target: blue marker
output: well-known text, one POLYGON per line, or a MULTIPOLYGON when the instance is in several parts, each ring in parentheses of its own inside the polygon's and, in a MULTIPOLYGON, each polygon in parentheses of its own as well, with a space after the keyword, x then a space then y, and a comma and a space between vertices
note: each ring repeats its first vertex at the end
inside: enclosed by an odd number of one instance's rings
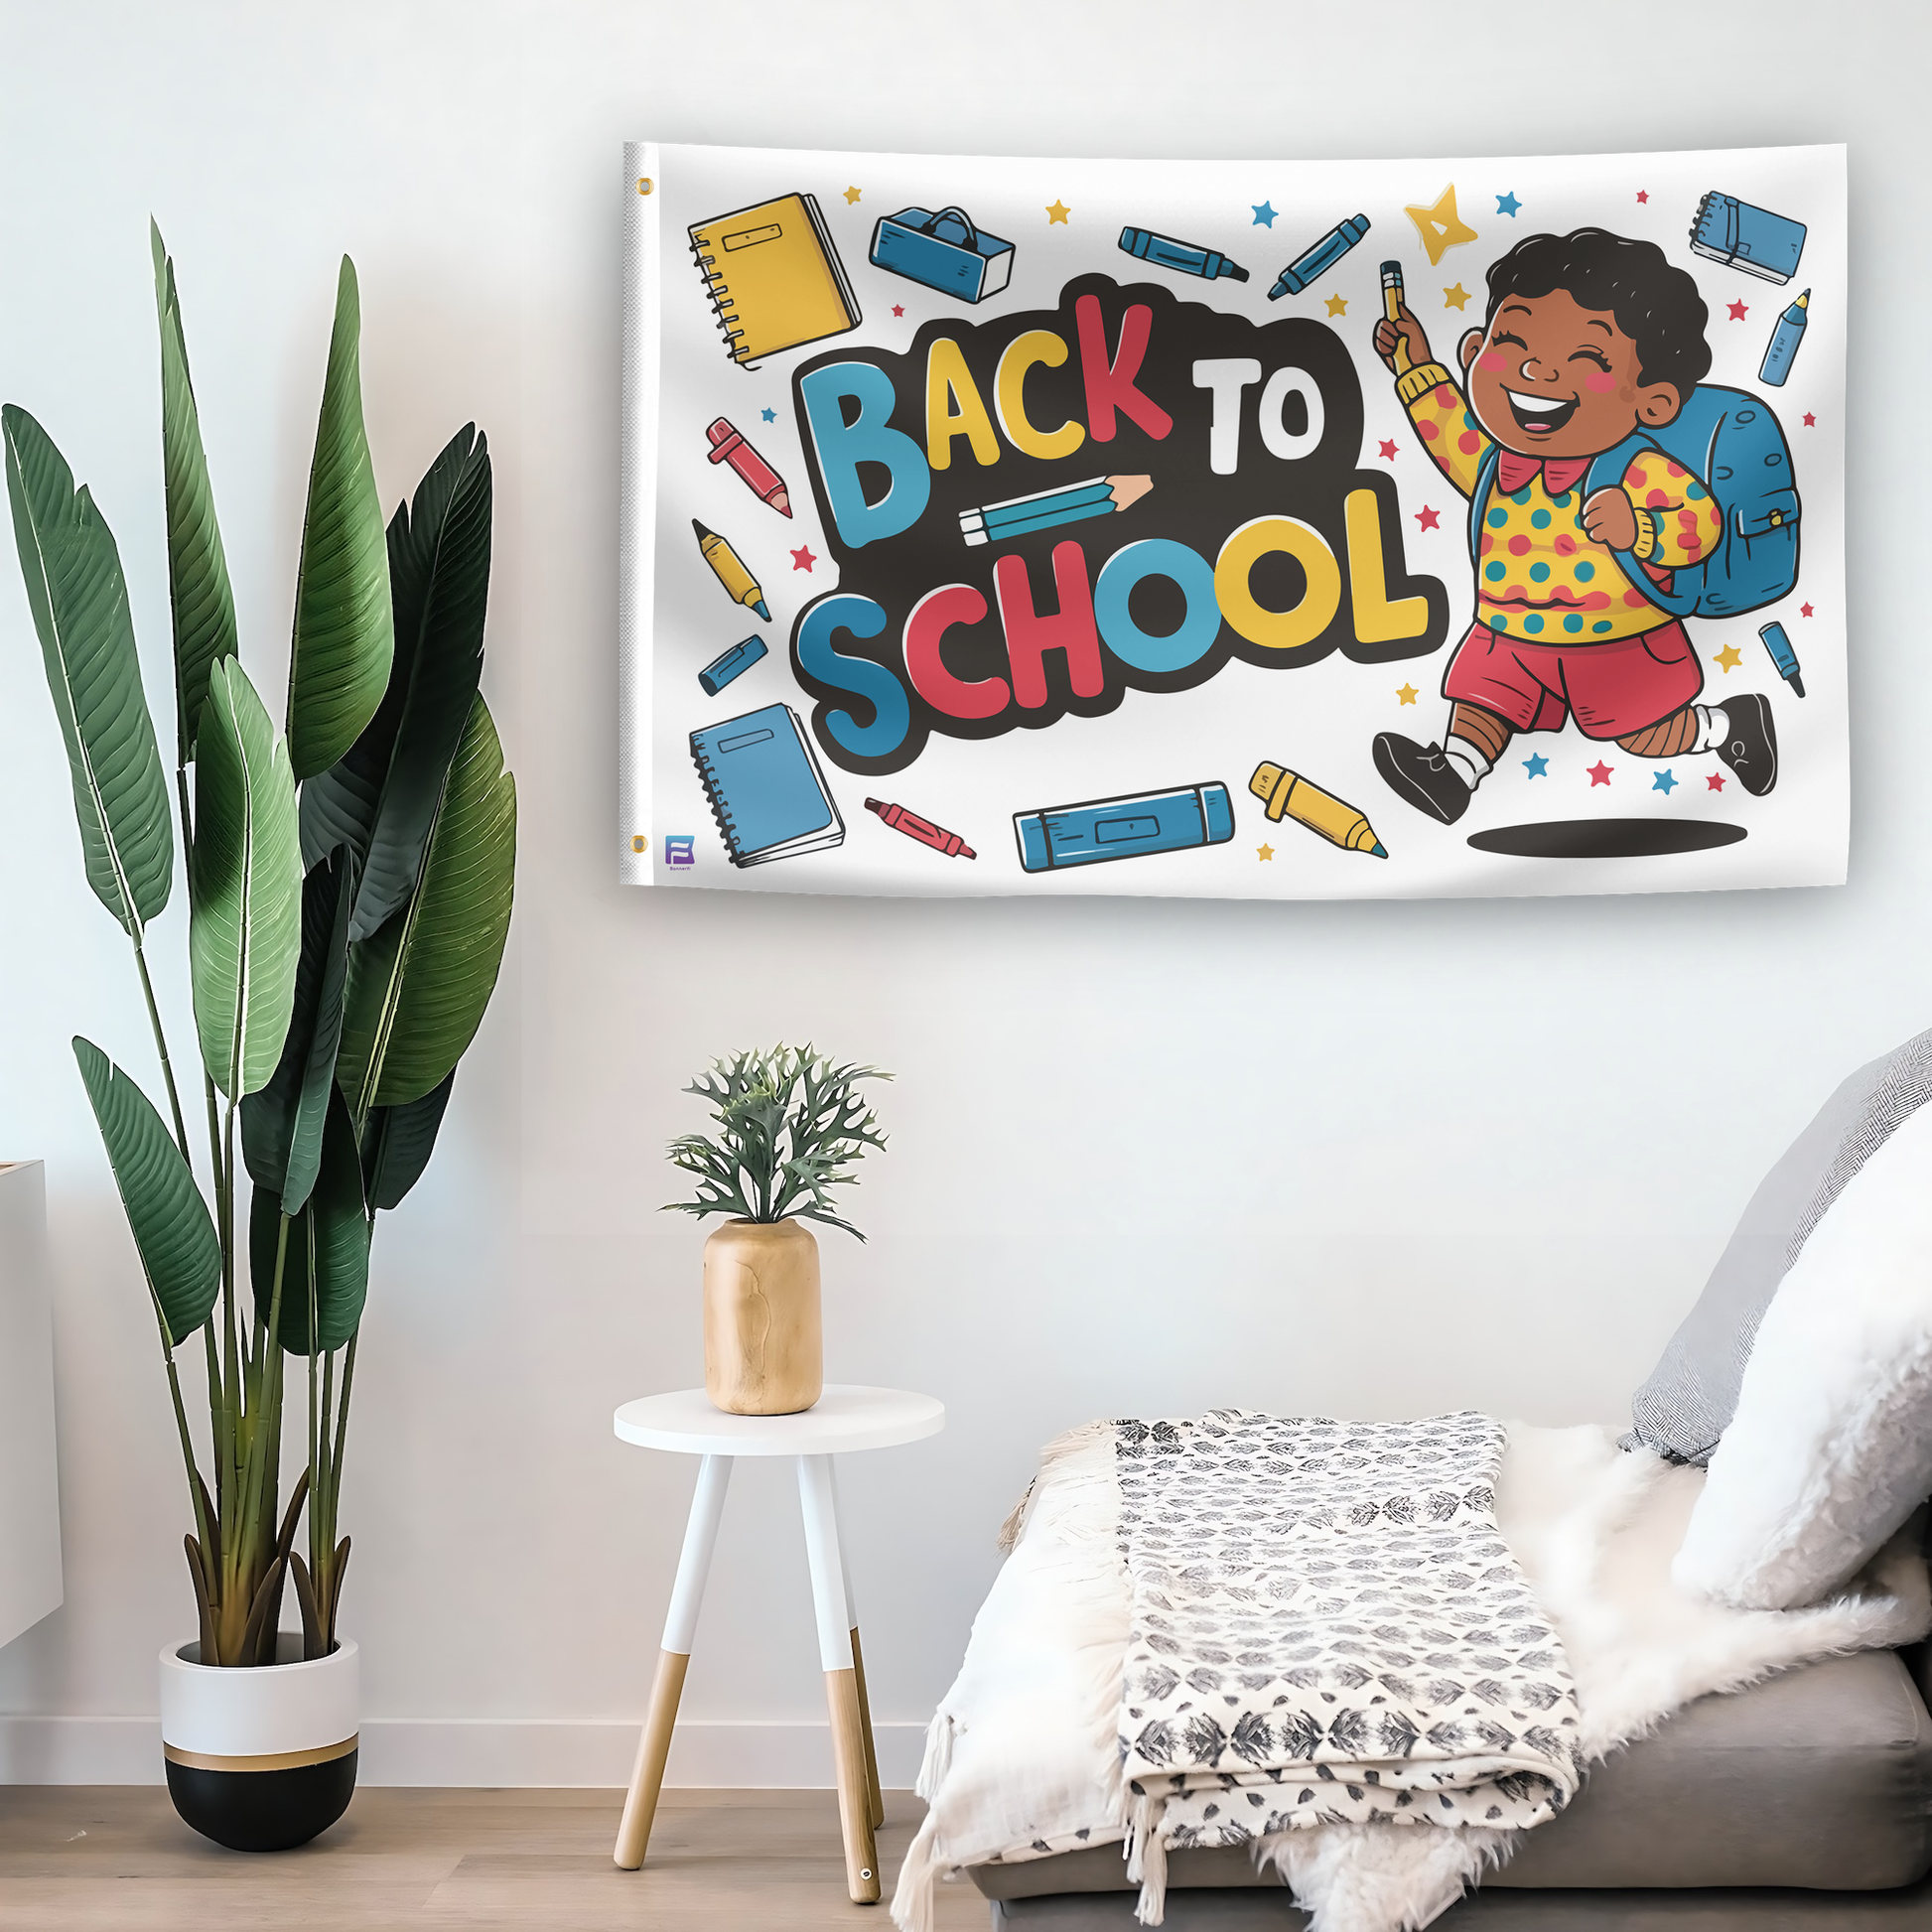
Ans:
POLYGON ((1771 386, 1782 386, 1786 380, 1806 329, 1809 294, 1808 288, 1782 314, 1767 345, 1759 372, 1760 380, 1771 386))
POLYGON ((1271 301, 1286 294, 1299 294, 1340 260, 1369 231, 1370 221, 1364 213, 1338 224, 1285 269, 1269 292, 1271 301))
POLYGON ((1250 279, 1247 271, 1219 252, 1194 246, 1155 232, 1127 225, 1122 229, 1118 244, 1121 250, 1161 266, 1212 280, 1225 276, 1241 281, 1250 279))
POLYGON ((698 673, 698 681, 707 695, 714 697, 733 680, 766 655, 766 646, 756 635, 747 638, 729 648, 698 673))
POLYGON ((1023 871, 1035 873, 1226 842, 1233 837, 1235 821, 1230 793, 1223 783, 1209 782, 1149 794, 1121 796, 1062 807, 1016 813, 1013 818, 1023 871))
POLYGON ((1798 698, 1804 698, 1805 693, 1800 674, 1800 667, 1790 640, 1781 623, 1772 621, 1760 627, 1759 634, 1776 668, 1798 698))

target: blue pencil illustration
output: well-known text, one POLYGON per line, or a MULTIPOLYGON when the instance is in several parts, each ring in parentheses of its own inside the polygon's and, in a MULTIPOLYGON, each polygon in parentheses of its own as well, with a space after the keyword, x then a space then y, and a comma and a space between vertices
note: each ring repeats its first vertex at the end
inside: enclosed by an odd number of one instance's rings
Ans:
POLYGON ((1802 699, 1805 695, 1799 663, 1787 633, 1781 623, 1774 621, 1760 626, 1759 634, 1775 667, 1797 697, 1802 699))
POLYGON ((1126 509, 1152 488, 1152 479, 1147 476, 1103 477, 959 512, 961 534, 968 546, 1011 540, 1032 531, 1126 509))

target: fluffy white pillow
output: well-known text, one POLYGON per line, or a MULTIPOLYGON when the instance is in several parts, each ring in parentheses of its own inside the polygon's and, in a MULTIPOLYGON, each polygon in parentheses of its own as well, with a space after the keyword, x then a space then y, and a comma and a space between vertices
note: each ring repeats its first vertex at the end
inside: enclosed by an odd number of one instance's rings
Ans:
POLYGON ((1742 1378, 1736 1410, 1715 1453, 1671 1575, 1680 1587, 1747 1608, 1780 1609, 1813 1603, 1850 1580, 1932 1491, 1932 1105, 1905 1121, 1844 1189, 1782 1281, 1764 1316, 1742 1378))

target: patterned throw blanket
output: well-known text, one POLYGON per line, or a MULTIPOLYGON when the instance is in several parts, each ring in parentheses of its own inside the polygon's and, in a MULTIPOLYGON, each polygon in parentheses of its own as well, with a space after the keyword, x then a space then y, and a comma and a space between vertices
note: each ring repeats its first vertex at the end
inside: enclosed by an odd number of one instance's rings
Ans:
POLYGON ((1143 1917, 1158 1923, 1169 1849, 1244 1842, 1313 1824, 1384 1822, 1524 1829, 1560 1813, 1582 1781, 1577 1699, 1561 1646, 1496 1524, 1493 1494, 1506 1435, 1500 1423, 1473 1411, 1409 1423, 1359 1424, 1220 1411, 1194 1422, 1114 1424, 1121 1548, 1132 1588, 1118 1742, 1133 1806, 1129 1875, 1144 1884, 1143 1917))

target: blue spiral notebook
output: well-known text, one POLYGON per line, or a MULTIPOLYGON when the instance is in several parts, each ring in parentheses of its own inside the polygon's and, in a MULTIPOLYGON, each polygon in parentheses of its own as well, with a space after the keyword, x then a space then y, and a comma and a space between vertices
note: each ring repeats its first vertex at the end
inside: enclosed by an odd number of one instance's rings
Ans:
POLYGON ((743 868, 841 845, 845 829, 798 715, 788 706, 779 702, 691 733, 691 753, 733 864, 743 868))
POLYGON ((1796 272, 1808 231, 1803 223, 1713 190, 1701 199, 1690 234, 1693 254, 1773 282, 1788 282, 1796 272))

